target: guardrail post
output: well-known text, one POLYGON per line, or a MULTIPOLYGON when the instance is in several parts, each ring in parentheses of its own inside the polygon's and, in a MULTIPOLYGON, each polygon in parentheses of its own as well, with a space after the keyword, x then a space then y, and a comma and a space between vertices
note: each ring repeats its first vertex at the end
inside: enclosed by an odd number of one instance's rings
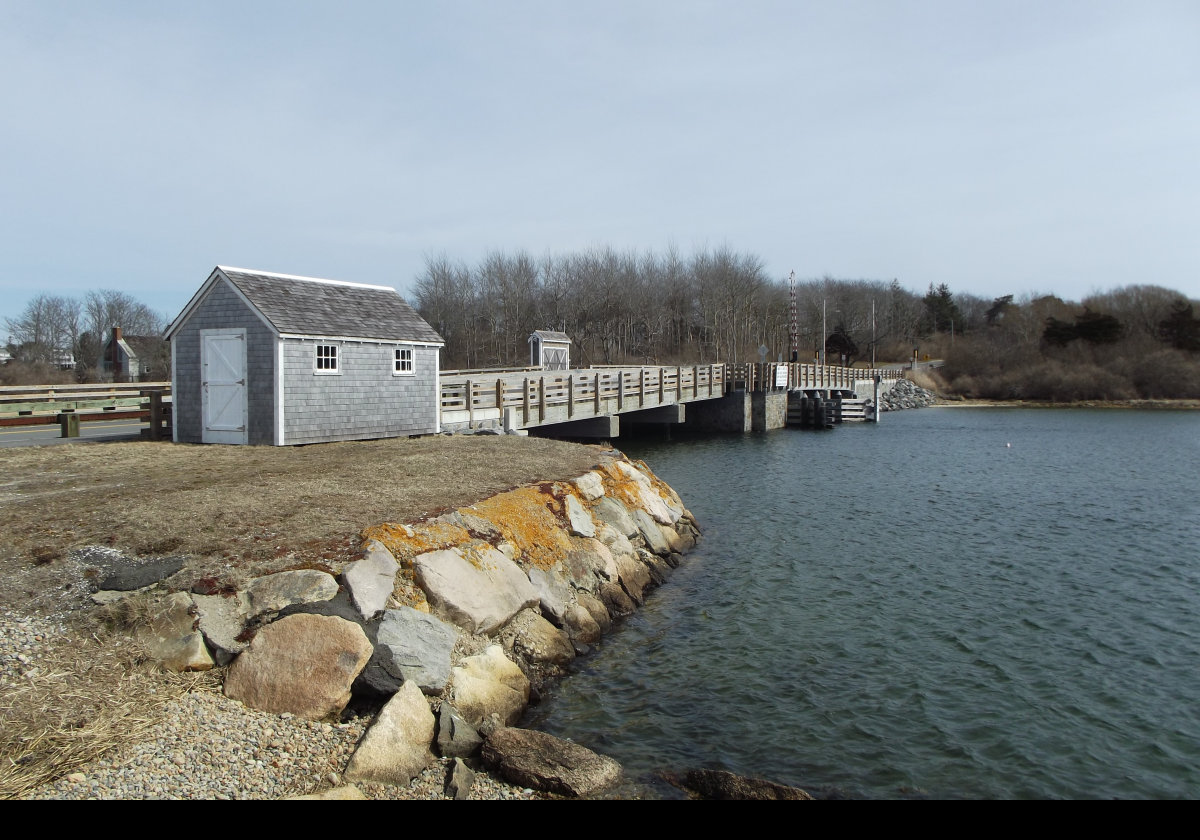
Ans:
POLYGON ((64 412, 59 415, 61 427, 61 438, 71 438, 80 436, 79 421, 79 414, 64 412))
POLYGON ((624 394, 624 370, 618 370, 617 374, 618 376, 618 386, 617 403, 618 411, 623 410, 624 394))
POLYGON ((543 376, 539 378, 539 421, 545 423, 546 407, 545 377, 543 376))
POLYGON ((468 412, 468 427, 474 429, 474 411, 473 384, 471 380, 467 379, 465 385, 465 395, 466 405, 468 412))
POLYGON ((596 372, 594 387, 594 398, 595 406, 594 415, 599 416, 601 412, 601 374, 596 372))
POLYGON ((646 386, 645 368, 639 368, 639 387, 638 391, 639 407, 644 407, 644 402, 646 386))
POLYGON ((569 418, 573 417, 574 411, 574 403, 575 399, 574 394, 574 376, 568 371, 567 387, 568 403, 567 412, 569 418))
POLYGON ((528 377, 525 377, 523 384, 523 406, 524 424, 528 426, 530 418, 530 394, 529 389, 530 381, 528 377))

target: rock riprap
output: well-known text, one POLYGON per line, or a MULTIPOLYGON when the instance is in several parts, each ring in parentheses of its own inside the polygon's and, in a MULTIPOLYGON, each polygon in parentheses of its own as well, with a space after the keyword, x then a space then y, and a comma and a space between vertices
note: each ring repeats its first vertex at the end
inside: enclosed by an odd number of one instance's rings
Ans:
MULTIPOLYGON (((200 580, 187 591, 161 591, 152 635, 164 667, 179 670, 226 667, 223 694, 252 708, 335 726, 360 688, 363 702, 382 706, 345 768, 345 778, 358 784, 403 786, 441 765, 449 798, 474 798, 480 759, 531 788, 577 797, 612 783, 621 774, 617 764, 573 744, 553 743, 535 733, 503 734, 519 719, 527 704, 622 616, 634 610, 697 541, 700 530, 676 493, 644 466, 611 449, 593 470, 571 481, 518 488, 420 523, 383 523, 363 531, 361 558, 335 570, 291 569, 254 579, 237 588, 200 580), (558 772, 530 769, 540 761, 558 772)), ((333 798, 356 798, 356 787, 330 793, 333 798)))

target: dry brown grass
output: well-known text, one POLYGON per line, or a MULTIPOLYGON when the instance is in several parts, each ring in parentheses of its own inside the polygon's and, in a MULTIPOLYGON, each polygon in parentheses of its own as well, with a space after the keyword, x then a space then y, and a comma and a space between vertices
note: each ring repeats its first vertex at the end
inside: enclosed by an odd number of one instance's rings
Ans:
POLYGON ((332 444, 294 448, 194 446, 165 443, 81 444, 0 451, 0 608, 24 615, 54 615, 69 621, 69 633, 40 650, 35 675, 0 689, 0 798, 15 798, 137 740, 159 720, 165 703, 191 690, 219 690, 219 674, 169 675, 148 666, 127 633, 137 609, 80 609, 98 571, 71 561, 71 549, 99 544, 138 554, 184 554, 190 557, 182 575, 241 578, 306 564, 336 565, 355 556, 362 529, 384 522, 412 522, 535 481, 570 479, 592 468, 598 461, 598 448, 542 439, 507 436, 453 436, 332 444))
POLYGON ((167 674, 144 661, 139 648, 122 635, 74 633, 47 648, 38 658, 36 673, 0 691, 0 716, 6 722, 0 732, 0 799, 16 799, 125 745, 136 743, 160 720, 163 707, 172 700, 194 690, 220 691, 218 672, 167 674))
POLYGON ((26 610, 59 579, 60 560, 74 547, 105 545, 141 555, 190 554, 196 574, 260 574, 302 564, 345 560, 357 547, 360 530, 387 521, 412 522, 533 481, 575 477, 597 463, 597 448, 551 440, 510 436, 442 436, 291 447, 219 447, 144 442, 76 445, 0 450, 0 572, 10 585, 0 590, 0 606, 26 610))

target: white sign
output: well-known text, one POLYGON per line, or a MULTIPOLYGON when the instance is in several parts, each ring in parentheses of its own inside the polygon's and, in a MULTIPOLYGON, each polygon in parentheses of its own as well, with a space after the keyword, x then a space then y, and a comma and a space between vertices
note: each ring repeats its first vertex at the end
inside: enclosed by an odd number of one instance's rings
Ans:
POLYGON ((788 369, 786 365, 781 365, 775 368, 775 387, 786 387, 788 384, 788 369))

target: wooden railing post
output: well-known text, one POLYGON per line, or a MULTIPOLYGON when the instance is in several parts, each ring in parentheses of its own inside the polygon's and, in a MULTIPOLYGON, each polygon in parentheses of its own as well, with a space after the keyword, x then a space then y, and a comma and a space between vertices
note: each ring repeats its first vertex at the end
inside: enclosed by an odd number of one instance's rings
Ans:
POLYGON ((599 416, 601 413, 601 409, 602 405, 601 400, 601 374, 597 373, 595 377, 594 395, 595 407, 594 415, 599 416))
POLYGON ((569 418, 573 417, 574 411, 574 380, 573 375, 568 371, 567 389, 568 399, 568 407, 567 412, 569 418))
POLYGON ((468 412, 468 427, 474 429, 474 414, 473 383, 469 378, 465 384, 465 395, 466 405, 468 412))
POLYGON ((528 425, 530 418, 530 390, 529 392, 530 381, 528 377, 525 377, 523 384, 523 406, 524 424, 528 425))
POLYGON ((545 422, 546 408, 546 400, 545 377, 539 377, 539 422, 545 422))
POLYGON ((618 386, 617 403, 618 411, 623 410, 624 394, 624 371, 619 369, 617 373, 618 377, 618 386))

